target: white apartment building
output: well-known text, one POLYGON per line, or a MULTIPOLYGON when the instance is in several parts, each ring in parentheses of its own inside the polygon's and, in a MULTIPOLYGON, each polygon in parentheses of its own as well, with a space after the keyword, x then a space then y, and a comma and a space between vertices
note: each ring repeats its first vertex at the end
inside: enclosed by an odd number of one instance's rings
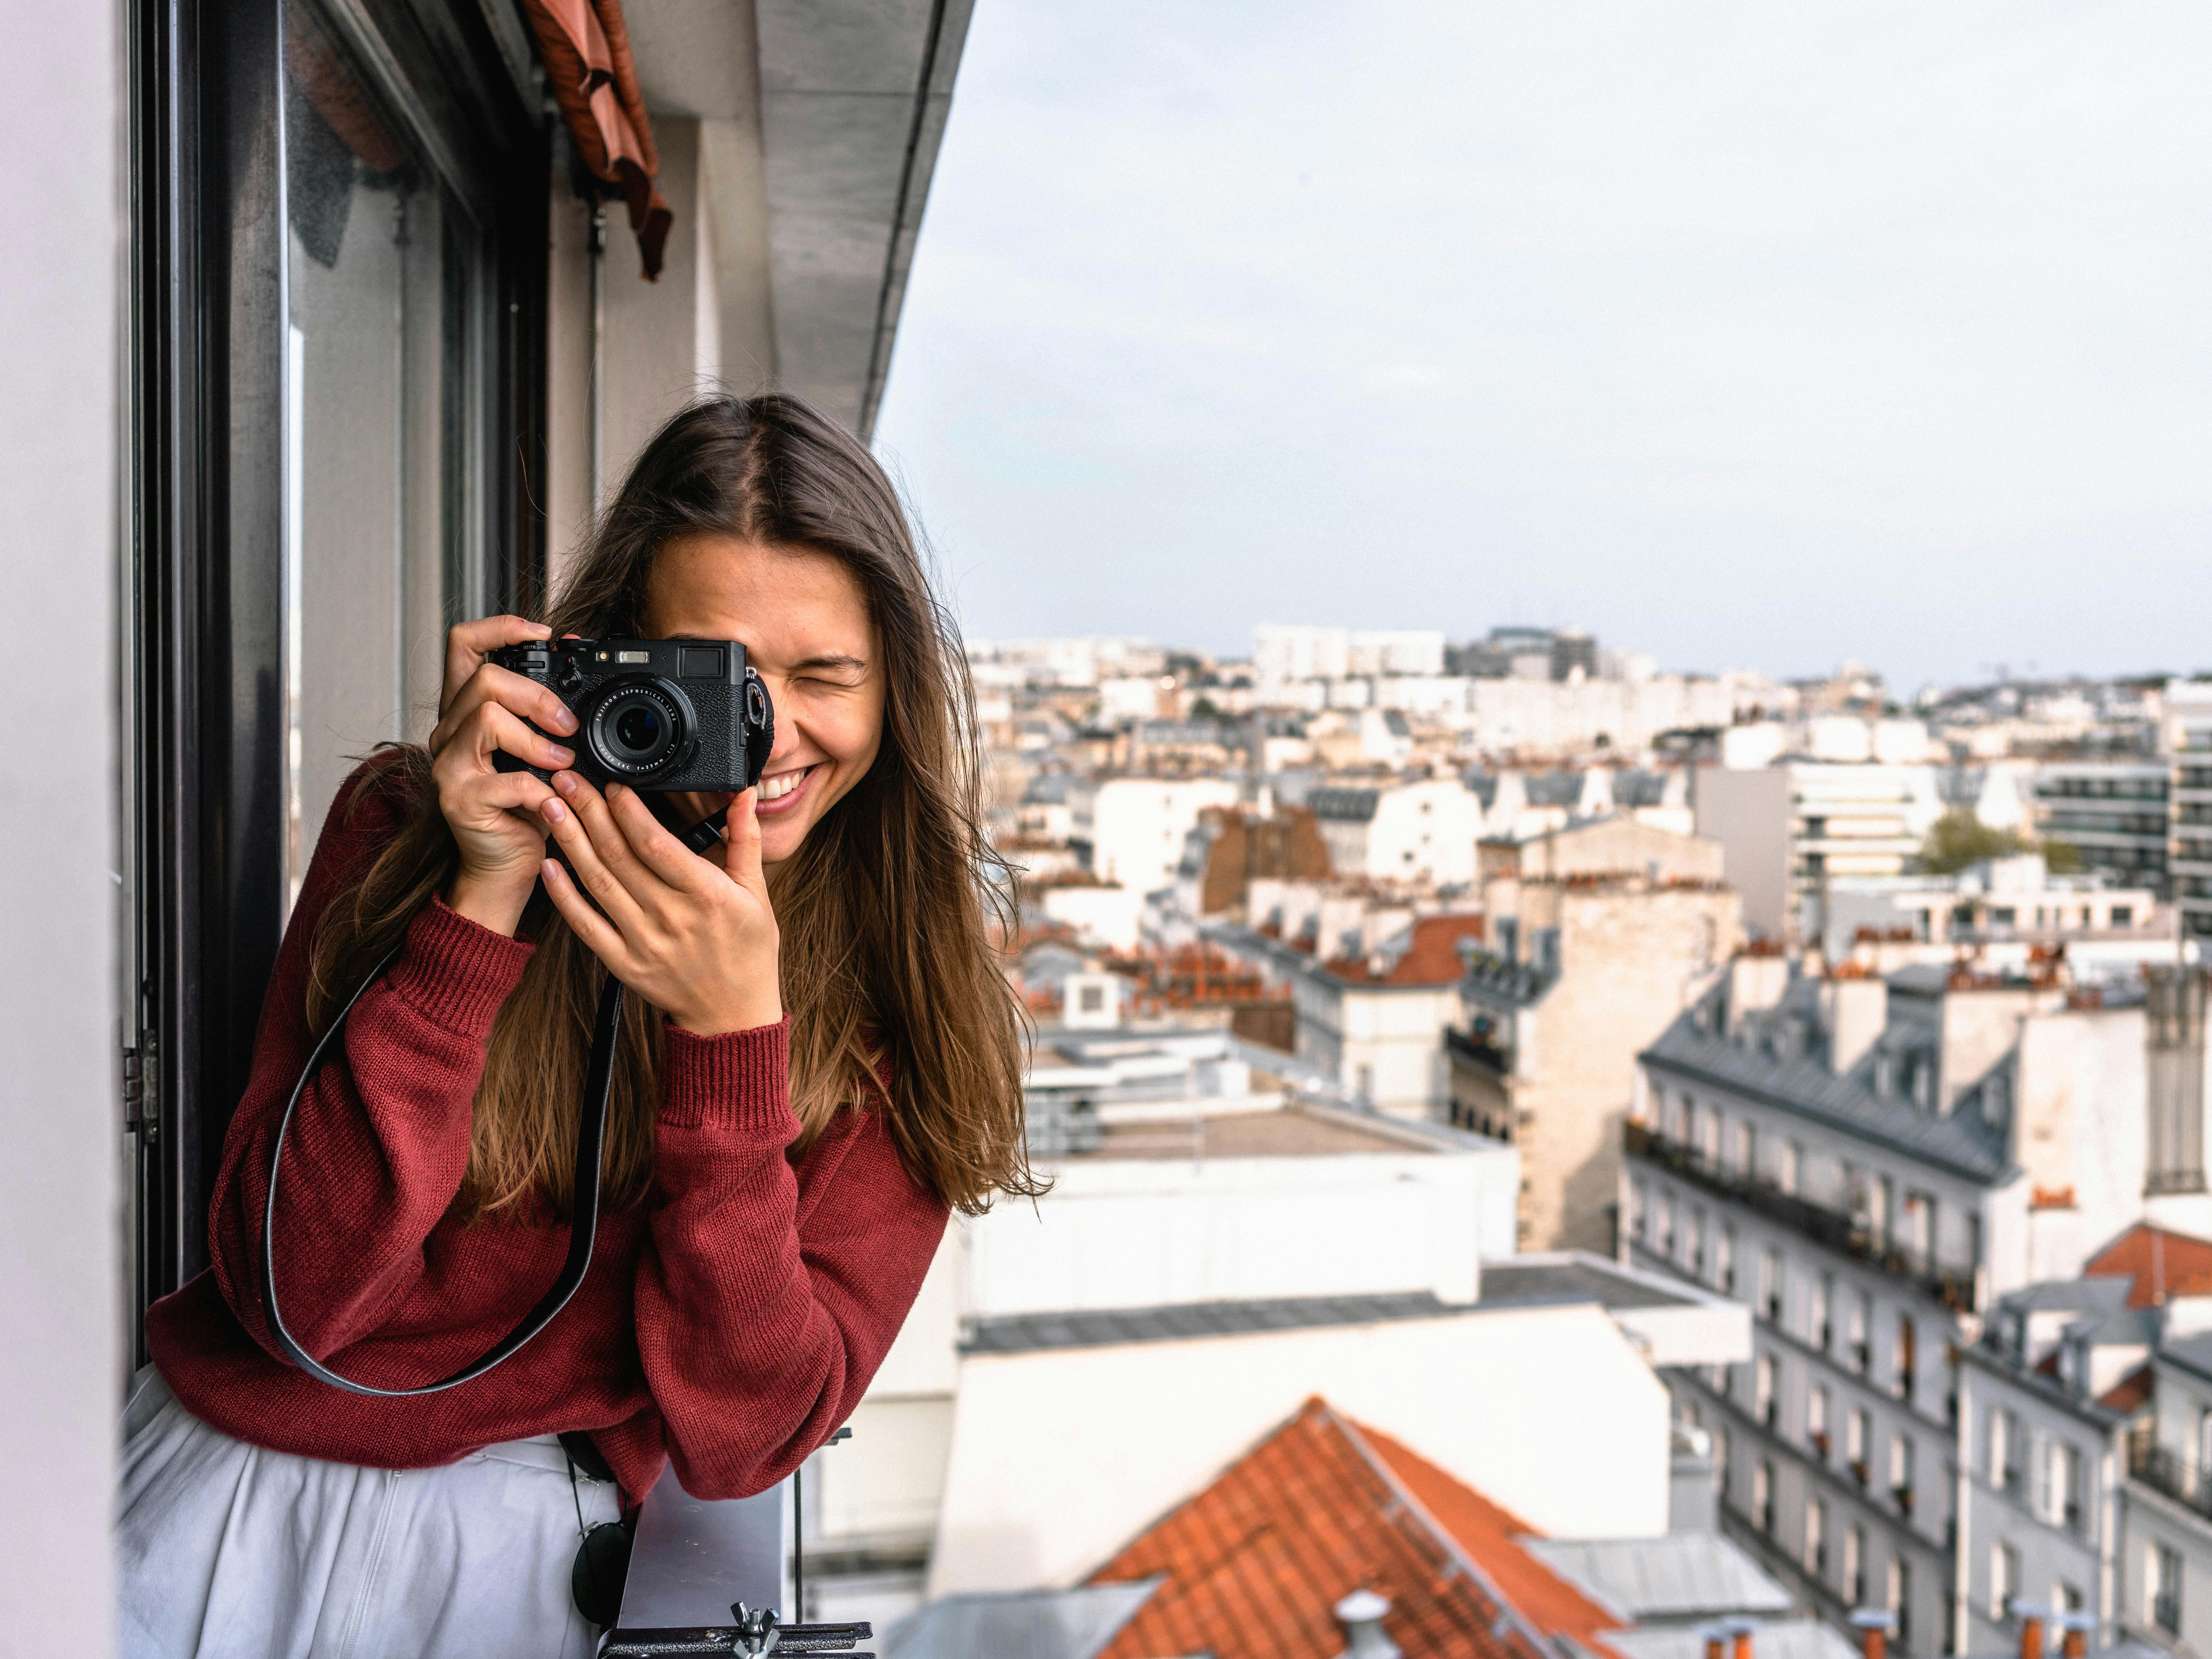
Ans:
POLYGON ((1305 805, 1314 811, 1336 876, 1453 885, 1474 881, 1476 872, 1476 842, 1481 831, 1482 809, 1474 793, 1455 777, 1406 781, 1372 787, 1323 787, 1309 791, 1305 805))
POLYGON ((2212 1298, 2199 1295, 2168 1310, 2169 1334, 2152 1358, 2153 1422, 2131 1443, 2122 1534, 2114 1576, 2118 1618, 2123 1630, 2166 1650, 2190 1656, 2212 1650, 2212 1298))
POLYGON ((2164 699, 2163 741, 2172 763, 2170 804, 2172 823, 2167 868, 2184 938, 2197 941, 2212 940, 2212 680, 2170 681, 2164 699))
POLYGON ((1450 1121, 1514 1143, 1524 1161, 1518 1226, 1523 1249, 1588 1249, 1609 1254, 1617 1248, 1622 1127, 1635 1086, 1637 1054, 1706 991, 1738 944, 1737 896, 1715 881, 1666 866, 1643 873, 1668 854, 1693 872, 1718 864, 1712 843, 1669 836, 1621 817, 1564 832, 1556 876, 1538 862, 1553 849, 1540 844, 1511 849, 1534 867, 1485 882, 1486 948, 1472 953, 1460 989, 1464 1015, 1446 1036, 1450 1121), (1591 870, 1572 868, 1584 852, 1602 864, 1604 842, 1634 850, 1636 862, 1591 870))
POLYGON ((2174 779, 2166 762, 2148 757, 2137 760, 2075 760, 2049 762, 2038 768, 2031 782, 2034 833, 2039 841, 2073 847, 2088 871, 2107 872, 2117 883, 2165 889, 2169 854, 2169 796, 2174 779))
POLYGON ((2158 1310, 2129 1306, 2137 1285, 2130 1275, 2106 1275, 2031 1285, 1999 1299, 1989 1315, 1983 1340, 1960 1350, 1957 1589, 1962 1609, 1963 1652, 1993 1652, 2018 1644, 2023 1608, 2092 1619, 2101 1644, 2118 1640, 2126 1632, 2118 1581, 2130 1431, 2147 1420, 2152 1392, 2148 1364, 2161 1324, 2158 1310))
POLYGON ((2076 1273, 2089 1249, 2134 1221, 2166 1156, 2146 1079, 2148 1034, 2142 1006, 2076 1006, 2060 985, 1952 980, 1946 969, 1906 969, 1888 978, 1796 978, 1779 955, 1739 957, 1720 990, 1681 1018, 1642 1056, 1626 1182, 1630 1258, 1721 1288, 1753 1304, 1755 1355, 1747 1366, 1674 1376, 1680 1409, 1720 1437, 1726 1522, 1833 1619, 1870 1602, 1896 1613, 1895 1650, 1916 1655, 1957 1650, 1953 1457, 1960 1393, 1955 1353, 1979 1335, 1978 1315, 2007 1290, 2076 1273))
POLYGON ((1206 808, 1235 805, 1240 793, 1236 784, 1218 778, 1174 780, 1124 777, 1071 788, 1072 844, 1087 854, 1090 872, 1101 880, 1118 884, 1140 896, 1169 884, 1182 856, 1185 840, 1206 808))
POLYGON ((1893 878, 1903 874, 1943 808, 1933 766, 1817 761, 1784 757, 1747 767, 1706 763, 1695 769, 1692 799, 1697 833, 1723 842, 1728 881, 1743 896, 1745 924, 1757 934, 1787 941, 1819 937, 1825 926, 1825 901, 1831 878, 1842 877, 1893 878))
MULTIPOLYGON (((1200 930, 1205 939, 1259 968, 1267 983, 1290 988, 1297 1012, 1297 1057, 1375 1109, 1397 1117, 1442 1120, 1446 1116, 1450 1087, 1444 1035, 1461 1018, 1459 982, 1465 969, 1464 952, 1482 938, 1482 918, 1468 915, 1408 915, 1401 927, 1352 954, 1337 954, 1325 933, 1312 937, 1229 923, 1208 923, 1200 930)), ((1275 884, 1288 898, 1292 884, 1275 884)))
POLYGON ((2065 946, 2077 979, 2091 963, 2104 964, 2129 977, 2147 959, 2172 957, 2171 920, 2148 886, 2116 886, 2105 874, 2052 876, 2041 853, 1992 860, 1948 876, 1831 877, 1818 943, 1831 963, 1844 960, 1864 933, 1886 945, 1902 942, 1929 947, 1905 959, 1948 960, 1962 949, 1983 951, 1986 965, 2024 964, 2031 946, 2065 946))
POLYGON ((1421 629, 1361 629, 1308 625, 1263 624, 1255 628, 1254 677, 1263 695, 1269 688, 1297 682, 1383 676, 1437 676, 1443 672, 1446 640, 1442 631, 1421 629))

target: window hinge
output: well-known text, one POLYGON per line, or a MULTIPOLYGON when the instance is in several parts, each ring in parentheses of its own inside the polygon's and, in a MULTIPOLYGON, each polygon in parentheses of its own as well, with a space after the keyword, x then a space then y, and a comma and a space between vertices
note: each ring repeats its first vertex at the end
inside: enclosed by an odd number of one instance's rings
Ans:
POLYGON ((142 1036, 141 1047, 125 1046, 121 1049, 120 1091, 124 1130, 126 1134, 140 1135, 150 1143, 158 1133, 158 1113, 154 1109, 149 1086, 153 1079, 155 1047, 150 1032, 142 1036))

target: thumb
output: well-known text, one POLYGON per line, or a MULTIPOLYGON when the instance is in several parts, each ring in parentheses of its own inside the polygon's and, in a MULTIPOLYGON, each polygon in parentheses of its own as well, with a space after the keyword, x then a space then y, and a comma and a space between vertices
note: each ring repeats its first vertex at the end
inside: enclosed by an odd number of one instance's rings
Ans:
POLYGON ((726 872, 741 885, 756 893, 765 895, 766 888, 762 857, 762 833, 756 811, 758 791, 757 786, 742 793, 731 803, 726 821, 726 834, 729 850, 725 866, 726 872))

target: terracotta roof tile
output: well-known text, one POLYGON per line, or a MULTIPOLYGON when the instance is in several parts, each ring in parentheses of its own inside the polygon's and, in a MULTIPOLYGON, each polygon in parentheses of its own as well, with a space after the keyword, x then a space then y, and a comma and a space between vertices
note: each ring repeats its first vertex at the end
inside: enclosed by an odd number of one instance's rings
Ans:
POLYGON ((1516 1542, 1517 1537, 1534 1534, 1533 1528, 1398 1442, 1374 1429, 1361 1427, 1358 1431, 1415 1499, 1528 1620, 1547 1636, 1569 1635, 1587 1644, 1601 1646, 1601 1632, 1622 1627, 1620 1620, 1516 1542))
POLYGON ((1096 1583, 1163 1576, 1161 1587, 1099 1659, 1158 1659, 1202 1652, 1220 1659, 1335 1659, 1345 1645, 1333 1605, 1356 1588, 1373 1589, 1391 1601, 1384 1628, 1407 1659, 1544 1659, 1508 1579, 1545 1610, 1533 1620, 1536 1630, 1594 1633, 1606 1615, 1510 1540, 1518 1522, 1407 1449, 1342 1418, 1316 1397, 1200 1492, 1152 1527, 1093 1577, 1096 1583), (1509 1601, 1504 1607, 1462 1560, 1462 1551, 1509 1601))
POLYGON ((2131 1415, 2148 1403, 2152 1397, 2154 1380, 2153 1367, 2146 1364, 2133 1371, 2098 1398, 2097 1404, 2117 1413, 2131 1415))
POLYGON ((2148 1308, 2174 1296, 2212 1294, 2212 1242, 2138 1223, 2085 1264, 2083 1277, 2126 1276, 2134 1282, 2126 1306, 2131 1309, 2148 1308))
POLYGON ((1457 948, 1462 939, 1480 942, 1485 939, 1486 919, 1481 915, 1452 915, 1417 918, 1413 924, 1409 947, 1380 975, 1372 972, 1367 957, 1339 957, 1326 963, 1328 972, 1349 984, 1370 986, 1441 986, 1456 983, 1467 971, 1457 948))

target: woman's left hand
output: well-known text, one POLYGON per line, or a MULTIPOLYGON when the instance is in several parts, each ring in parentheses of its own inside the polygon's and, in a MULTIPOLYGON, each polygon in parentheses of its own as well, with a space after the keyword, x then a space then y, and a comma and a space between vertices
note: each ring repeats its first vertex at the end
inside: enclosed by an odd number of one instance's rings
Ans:
POLYGON ((551 858, 544 862, 543 878, 550 897, 575 933, 626 986, 663 1011, 675 1024, 698 1036, 709 1036, 776 1024, 783 1016, 779 982, 779 934, 761 864, 761 836, 751 790, 731 804, 720 860, 695 854, 657 820, 635 790, 612 784, 605 796, 572 771, 555 777, 559 799, 546 802, 541 815, 575 874, 551 858))

